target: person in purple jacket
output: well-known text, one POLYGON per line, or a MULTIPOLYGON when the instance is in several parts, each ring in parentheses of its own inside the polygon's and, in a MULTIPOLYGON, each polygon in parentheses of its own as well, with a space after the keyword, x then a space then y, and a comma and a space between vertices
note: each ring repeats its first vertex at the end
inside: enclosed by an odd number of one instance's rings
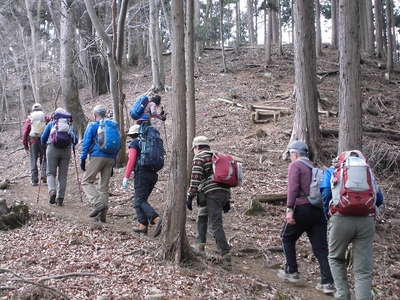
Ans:
POLYGON ((308 145, 301 141, 294 141, 288 145, 291 162, 288 168, 288 179, 287 200, 286 221, 282 233, 283 248, 286 261, 285 268, 278 271, 278 277, 291 282, 296 282, 300 281, 296 257, 296 242, 304 232, 306 232, 311 244, 313 252, 318 261, 321 275, 321 280, 316 288, 326 294, 330 294, 335 292, 332 276, 328 261, 327 228, 327 222, 322 208, 312 205, 309 201, 307 197, 309 195, 312 172, 311 168, 301 161, 307 161, 310 165, 308 145))

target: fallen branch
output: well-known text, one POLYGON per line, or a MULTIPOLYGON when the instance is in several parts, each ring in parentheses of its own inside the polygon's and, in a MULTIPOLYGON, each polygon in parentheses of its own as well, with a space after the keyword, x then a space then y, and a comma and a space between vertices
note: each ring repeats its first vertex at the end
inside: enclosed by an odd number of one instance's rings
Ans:
POLYGON ((36 286, 40 288, 48 290, 54 294, 55 294, 62 297, 64 299, 69 300, 70 298, 64 293, 54 288, 38 283, 28 280, 22 279, 10 278, 5 279, 8 281, 12 281, 24 283, 36 286))
POLYGON ((24 147, 19 147, 21 148, 18 148, 14 150, 7 154, 8 156, 13 154, 19 151, 24 150, 24 147))
POLYGON ((67 274, 62 274, 49 276, 43 277, 38 278, 38 282, 41 283, 48 280, 56 279, 60 279, 74 277, 84 277, 97 276, 101 276, 95 273, 65 273, 67 274))
POLYGON ((283 194, 258 194, 253 196, 253 198, 260 202, 265 203, 269 203, 282 202, 286 201, 287 197, 287 194, 283 194))
POLYGON ((245 106, 241 104, 237 103, 227 99, 221 98, 214 98, 216 99, 211 99, 211 101, 218 101, 230 104, 234 106, 240 107, 241 108, 245 108, 245 106))
MULTIPOLYGON (((372 131, 368 131, 372 129, 367 127, 363 129, 363 135, 378 138, 385 138, 396 141, 400 141, 400 132, 394 131, 393 130, 379 129, 373 127, 372 131), (375 130, 381 130, 379 131, 373 131, 375 130)), ((334 136, 332 137, 337 137, 340 135, 339 134, 338 130, 330 128, 323 128, 321 129, 320 129, 322 136, 327 137, 334 136)))

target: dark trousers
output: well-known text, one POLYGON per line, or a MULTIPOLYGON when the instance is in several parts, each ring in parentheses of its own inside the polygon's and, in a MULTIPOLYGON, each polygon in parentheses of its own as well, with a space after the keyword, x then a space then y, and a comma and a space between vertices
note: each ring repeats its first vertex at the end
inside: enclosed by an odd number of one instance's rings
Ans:
POLYGON ((303 205, 295 206, 294 217, 296 224, 285 224, 282 234, 283 247, 286 258, 286 265, 285 269, 287 273, 291 273, 298 272, 295 247, 297 241, 304 232, 306 232, 311 244, 313 252, 319 263, 321 275, 321 284, 333 283, 333 280, 328 261, 327 228, 326 220, 323 214, 323 210, 310 204, 303 205))
POLYGON ((39 142, 32 142, 30 145, 30 157, 31 175, 31 179, 32 183, 38 183, 39 181, 39 172, 37 163, 39 159, 39 161, 41 170, 41 178, 46 178, 46 145, 41 145, 41 143, 39 142))
POLYGON ((153 171, 145 169, 139 169, 135 171, 134 186, 135 191, 133 204, 136 211, 138 222, 146 226, 154 220, 158 215, 151 205, 148 203, 148 199, 158 179, 157 173, 153 171))
POLYGON ((210 227, 210 231, 215 239, 216 243, 218 249, 222 255, 229 252, 230 247, 227 241, 223 226, 223 218, 222 214, 224 206, 229 199, 230 196, 228 192, 224 191, 215 191, 206 194, 207 207, 201 207, 199 213, 197 221, 197 229, 198 231, 197 242, 202 243, 206 243, 206 237, 208 226, 210 227))

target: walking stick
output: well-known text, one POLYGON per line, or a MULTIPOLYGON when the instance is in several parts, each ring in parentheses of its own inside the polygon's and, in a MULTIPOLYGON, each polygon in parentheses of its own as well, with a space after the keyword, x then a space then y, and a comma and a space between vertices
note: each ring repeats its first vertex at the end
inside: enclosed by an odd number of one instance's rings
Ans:
POLYGON ((76 157, 75 147, 73 145, 73 152, 75 168, 77 181, 79 192, 81 202, 83 202, 81 186, 79 176, 77 164, 76 157))
POLYGON ((36 202, 38 205, 39 201, 40 193, 42 181, 40 177, 39 182, 38 190, 36 202))

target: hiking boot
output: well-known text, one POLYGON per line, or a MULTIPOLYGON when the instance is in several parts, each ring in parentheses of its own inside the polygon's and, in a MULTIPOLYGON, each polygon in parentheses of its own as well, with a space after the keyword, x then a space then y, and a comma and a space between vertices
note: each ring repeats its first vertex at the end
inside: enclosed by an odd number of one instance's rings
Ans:
POLYGON ((42 177, 41 179, 42 183, 46 184, 47 182, 47 178, 46 177, 42 177))
POLYGON ((316 287, 316 289, 324 293, 325 294, 331 294, 335 293, 336 290, 334 284, 332 283, 323 284, 319 283, 316 287))
POLYGON ((104 210, 107 208, 102 205, 97 205, 99 206, 95 206, 95 207, 89 215, 89 217, 94 218, 92 217, 96 217, 99 214, 104 210))
POLYGON ((156 226, 156 228, 155 228, 153 237, 156 237, 160 235, 162 230, 162 221, 161 217, 155 217, 153 221, 155 222, 156 226))
POLYGON ((232 264, 232 260, 231 255, 230 253, 226 253, 222 255, 222 263, 225 265, 230 265, 232 264))
POLYGON ((97 218, 95 219, 97 222, 106 223, 106 218, 107 210, 104 210, 94 218, 97 218))
POLYGON ((59 206, 63 206, 63 200, 65 199, 61 198, 57 198, 56 201, 57 205, 59 206))
POLYGON ((52 191, 49 192, 49 203, 51 204, 55 204, 56 200, 56 192, 52 190, 52 191))
POLYGON ((139 226, 134 228, 133 231, 136 233, 140 233, 147 234, 148 230, 148 226, 147 225, 139 224, 139 226))
POLYGON ((34 186, 38 186, 39 185, 38 182, 31 182, 31 185, 34 186))
POLYGON ((290 282, 295 283, 300 281, 299 273, 297 272, 292 273, 288 273, 284 270, 279 270, 277 274, 278 277, 282 279, 290 282))

